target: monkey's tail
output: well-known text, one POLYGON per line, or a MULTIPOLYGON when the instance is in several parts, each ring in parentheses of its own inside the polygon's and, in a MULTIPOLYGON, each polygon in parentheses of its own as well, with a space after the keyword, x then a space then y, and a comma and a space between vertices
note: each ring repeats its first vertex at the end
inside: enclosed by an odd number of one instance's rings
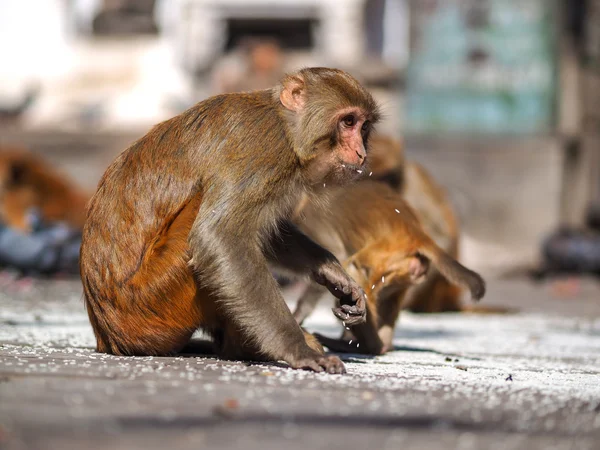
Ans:
POLYGON ((479 300, 485 295, 486 287, 485 282, 479 274, 467 268, 450 256, 432 241, 431 241, 419 248, 419 252, 431 260, 440 273, 449 281, 467 289, 471 292, 472 300, 479 300))

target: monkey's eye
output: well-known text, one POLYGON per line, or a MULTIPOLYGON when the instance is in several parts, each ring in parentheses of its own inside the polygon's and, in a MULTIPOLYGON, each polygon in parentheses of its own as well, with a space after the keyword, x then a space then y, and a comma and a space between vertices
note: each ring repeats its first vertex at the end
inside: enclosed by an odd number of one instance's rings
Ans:
POLYGON ((354 115, 346 115, 342 120, 343 124, 348 127, 353 127, 356 123, 356 119, 354 115))
POLYGON ((371 124, 370 123, 369 121, 365 121, 362 126, 362 131, 364 132, 368 131, 368 128, 369 130, 371 124))

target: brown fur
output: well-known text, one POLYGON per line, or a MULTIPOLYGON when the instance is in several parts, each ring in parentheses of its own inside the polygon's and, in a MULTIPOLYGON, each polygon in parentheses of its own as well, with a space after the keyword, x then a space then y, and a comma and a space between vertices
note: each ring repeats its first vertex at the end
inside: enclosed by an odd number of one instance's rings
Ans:
POLYGON ((81 271, 87 308, 100 351, 128 355, 164 355, 179 351, 199 326, 213 336, 218 354, 225 358, 283 360, 293 367, 342 373, 344 365, 334 356, 324 357, 293 319, 267 267, 268 262, 321 283, 340 298, 339 313, 343 303, 350 308, 356 323, 363 321, 366 309, 363 290, 352 281, 332 254, 313 242, 285 220, 303 191, 318 196, 321 183, 344 184, 355 178, 356 168, 362 165, 368 133, 358 126, 378 118, 377 106, 369 94, 349 75, 333 69, 306 69, 288 76, 274 89, 244 94, 229 94, 209 98, 178 116, 154 127, 150 132, 124 151, 106 171, 90 204, 81 251, 81 271), (356 127, 345 127, 342 122, 350 113, 360 119, 356 127))
POLYGON ((78 188, 65 176, 57 171, 40 157, 24 149, 12 147, 2 147, 0 151, 0 217, 3 222, 12 227, 25 231, 29 231, 27 220, 27 211, 34 207, 39 209, 44 221, 63 221, 76 228, 82 228, 85 220, 85 206, 89 196, 78 188))
MULTIPOLYGON (((384 182, 402 194, 406 200, 414 209, 424 229, 442 249, 454 258, 458 260, 458 245, 460 234, 458 219, 446 192, 420 164, 406 160, 401 142, 391 137, 374 135, 371 142, 369 170, 372 174, 370 179, 384 182)), ((461 301, 462 289, 450 283, 434 268, 430 272, 425 281, 409 290, 405 303, 404 308, 414 312, 428 313, 471 310, 473 306, 465 305, 461 301)), ((474 309, 487 311, 488 307, 475 305, 474 309)))
MULTIPOLYGON (((400 195, 388 186, 380 182, 364 181, 348 188, 336 190, 332 195, 331 203, 325 212, 308 203, 303 212, 303 218, 298 221, 300 228, 318 242, 332 249, 348 270, 368 294, 368 314, 366 324, 349 325, 356 338, 352 350, 373 354, 381 354, 390 349, 395 324, 407 292, 410 288, 424 279, 430 262, 450 283, 470 290, 472 297, 477 300, 485 294, 485 283, 478 274, 464 267, 436 244, 423 229, 415 212, 400 195), (360 342, 360 348, 355 347, 360 342)), ((349 350, 346 343, 336 344, 324 337, 322 343, 331 349, 340 351, 349 350)), ((313 290, 309 298, 303 297, 299 303, 318 299, 313 290)), ((294 316, 301 323, 301 305, 294 316)))

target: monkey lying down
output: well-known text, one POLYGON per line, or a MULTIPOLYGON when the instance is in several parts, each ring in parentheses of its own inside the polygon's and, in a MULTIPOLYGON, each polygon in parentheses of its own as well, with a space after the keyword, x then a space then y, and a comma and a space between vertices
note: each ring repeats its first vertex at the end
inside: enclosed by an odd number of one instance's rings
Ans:
POLYGON ((89 198, 87 193, 78 188, 74 183, 39 156, 23 148, 11 146, 0 146, 0 220, 12 228, 25 232, 31 231, 27 220, 29 212, 33 209, 39 210, 41 217, 48 222, 64 222, 78 230, 82 228, 85 220, 85 205, 89 198))
MULTIPOLYGON (((470 290, 473 299, 478 300, 485 294, 485 284, 480 275, 464 267, 436 244, 423 229, 416 214, 400 194, 384 183, 365 180, 350 187, 342 189, 334 189, 326 209, 307 201, 296 221, 300 229, 317 242, 328 248, 341 260, 348 271, 367 293, 367 319, 365 323, 344 323, 351 330, 339 340, 316 335, 320 342, 332 351, 361 353, 379 355, 391 350, 394 330, 407 290, 424 279, 431 263, 448 281, 470 290)), ((322 287, 311 283, 299 300, 294 315, 300 324, 310 313, 324 292, 322 287)))
POLYGON ((341 374, 345 368, 337 356, 324 356, 321 346, 298 326, 268 268, 269 263, 312 278, 339 298, 334 314, 352 325, 365 321, 366 297, 360 286, 351 279, 334 255, 299 231, 289 220, 294 206, 305 192, 318 198, 327 186, 347 184, 356 178, 365 161, 369 134, 380 113, 371 95, 352 77, 338 69, 308 68, 285 77, 278 86, 264 91, 220 95, 204 100, 183 113, 154 127, 150 132, 129 147, 109 166, 90 202, 83 234, 80 265, 86 306, 100 352, 122 355, 168 355, 180 351, 199 327, 212 336, 217 354, 227 359, 283 360, 293 367, 341 374))

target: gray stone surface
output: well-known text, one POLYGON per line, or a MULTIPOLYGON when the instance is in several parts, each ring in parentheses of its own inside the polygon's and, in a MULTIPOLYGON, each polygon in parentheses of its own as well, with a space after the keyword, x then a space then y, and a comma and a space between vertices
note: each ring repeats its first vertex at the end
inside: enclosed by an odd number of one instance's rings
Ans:
MULTIPOLYGON (((560 285, 533 285, 521 280, 492 281, 486 303, 521 307, 520 313, 500 316, 463 314, 403 315, 395 337, 396 351, 377 359, 350 355, 345 357, 348 375, 336 376, 289 370, 282 364, 252 364, 222 361, 209 357, 129 358, 95 354, 93 338, 81 300, 79 281, 16 282, 5 276, 0 279, 0 448, 4 450, 37 449, 229 449, 234 448, 265 449, 425 449, 453 448, 468 449, 597 449, 600 444, 600 291, 597 281, 585 280, 560 285), (561 291, 572 294, 566 297, 557 296, 561 291)), ((336 336, 340 329, 324 300, 307 328, 336 336)), ((290 300, 298 293, 292 290, 287 295, 290 300)))
POLYGON ((560 221, 560 198, 562 186, 563 153, 560 139, 554 136, 522 137, 499 136, 495 138, 487 136, 455 137, 446 136, 432 137, 406 136, 407 157, 424 165, 439 183, 446 188, 459 216, 461 227, 460 253, 462 262, 487 273, 503 273, 517 266, 531 266, 537 262, 540 242, 557 227, 560 221))

